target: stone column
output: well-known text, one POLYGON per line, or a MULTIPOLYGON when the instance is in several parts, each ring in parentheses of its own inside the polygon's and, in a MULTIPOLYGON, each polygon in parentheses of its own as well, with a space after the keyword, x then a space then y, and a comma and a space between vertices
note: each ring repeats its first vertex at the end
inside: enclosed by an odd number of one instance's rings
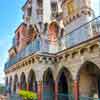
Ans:
POLYGON ((55 81, 55 85, 54 89, 55 95, 54 93, 55 97, 55 100, 58 100, 58 83, 59 82, 55 81))
POLYGON ((79 100, 79 81, 78 80, 74 80, 74 90, 73 88, 74 96, 74 100, 79 100))
POLYGON ((38 90, 37 88, 38 100, 42 100, 42 81, 38 81, 40 82, 37 82, 38 90))
POLYGON ((21 83, 18 84, 18 89, 21 90, 22 88, 21 83))

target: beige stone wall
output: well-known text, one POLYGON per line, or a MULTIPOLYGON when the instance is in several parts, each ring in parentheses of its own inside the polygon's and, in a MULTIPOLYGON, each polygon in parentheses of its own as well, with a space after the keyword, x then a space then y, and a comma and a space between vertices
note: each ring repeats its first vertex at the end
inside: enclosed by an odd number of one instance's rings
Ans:
MULTIPOLYGON (((80 85, 79 83, 80 89, 80 95, 86 95, 84 96, 88 95, 88 96, 92 94, 90 92, 92 88, 97 88, 97 83, 92 83, 94 82, 96 78, 92 78, 94 77, 92 75, 88 75, 88 74, 84 72, 85 73, 78 74, 80 73, 80 69, 85 66, 84 65, 88 60, 88 62, 92 62, 94 64, 99 68, 100 68, 100 50, 98 44, 97 46, 98 42, 93 40, 93 42, 91 42, 87 43, 87 41, 83 46, 83 44, 78 47, 72 48, 58 55, 60 56, 56 57, 56 61, 55 62, 54 58, 50 56, 48 59, 48 56, 40 56, 40 58, 39 60, 35 60, 35 61, 28 64, 24 64, 24 66, 21 66, 15 70, 11 71, 13 68, 13 67, 17 67, 18 64, 15 65, 11 67, 12 69, 8 69, 7 71, 9 70, 9 73, 6 73, 6 78, 7 76, 9 81, 10 76, 12 76, 12 80, 14 80, 14 77, 17 73, 18 77, 19 82, 20 81, 20 77, 23 71, 25 74, 27 82, 28 80, 28 76, 31 69, 35 72, 36 80, 38 81, 43 80, 43 76, 45 71, 49 68, 51 69, 53 76, 54 80, 58 80, 60 71, 63 69, 61 68, 66 68, 68 72, 69 72, 72 77, 72 80, 78 80, 80 79, 80 85), (66 55, 69 54, 69 55, 67 58, 66 55), (49 59, 51 57, 51 60, 49 59), (80 74, 80 78, 79 77, 80 74), (45 60, 44 58, 45 57, 45 60)), ((19 63, 25 63, 25 58, 24 60, 19 63)), ((26 61, 30 59, 31 58, 26 58, 26 61)), ((36 55, 38 55, 37 53, 36 55)))

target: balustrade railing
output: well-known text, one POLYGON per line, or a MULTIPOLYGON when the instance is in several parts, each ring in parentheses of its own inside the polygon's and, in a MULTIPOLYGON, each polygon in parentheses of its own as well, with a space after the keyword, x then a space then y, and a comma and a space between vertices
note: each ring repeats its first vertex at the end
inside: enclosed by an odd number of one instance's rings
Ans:
POLYGON ((73 46, 88 40, 99 35, 100 35, 100 16, 88 22, 83 25, 82 25, 71 32, 67 33, 65 33, 65 35, 61 38, 60 39, 62 47, 62 49, 65 49, 73 46))
POLYGON ((13 59, 9 59, 7 63, 5 65, 5 70, 14 64, 26 57, 32 54, 33 53, 34 53, 40 50, 40 45, 39 47, 40 44, 38 40, 34 40, 36 41, 31 42, 26 48, 22 49, 22 51, 17 54, 13 59))

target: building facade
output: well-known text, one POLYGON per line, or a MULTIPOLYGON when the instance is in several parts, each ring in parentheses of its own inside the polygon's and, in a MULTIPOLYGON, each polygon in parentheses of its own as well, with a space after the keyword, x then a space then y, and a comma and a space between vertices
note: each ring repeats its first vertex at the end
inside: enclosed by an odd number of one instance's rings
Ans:
POLYGON ((84 99, 88 97, 95 98, 100 98, 100 17, 95 17, 95 12, 91 5, 92 5, 92 0, 27 0, 25 4, 22 8, 24 13, 23 17, 23 21, 15 31, 15 36, 13 39, 12 47, 9 50, 9 59, 5 65, 6 85, 9 90, 11 94, 16 94, 17 90, 24 89, 24 90, 33 91, 37 92, 38 96, 38 100, 63 100, 71 100, 73 99, 78 100, 82 97, 84 99))

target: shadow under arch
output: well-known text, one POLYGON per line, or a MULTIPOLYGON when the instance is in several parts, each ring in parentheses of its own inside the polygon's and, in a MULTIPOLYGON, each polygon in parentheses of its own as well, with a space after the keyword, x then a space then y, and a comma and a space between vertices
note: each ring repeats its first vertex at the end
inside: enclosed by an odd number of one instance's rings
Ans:
POLYGON ((100 70, 100 69, 94 62, 90 61, 85 61, 80 67, 77 72, 77 76, 76 74, 77 78, 79 78, 81 70, 87 67, 89 66, 87 65, 93 65, 92 69, 93 68, 96 68, 98 70, 100 70))
POLYGON ((35 73, 33 69, 31 69, 28 76, 29 89, 29 91, 37 91, 37 87, 36 84, 37 86, 36 82, 36 78, 35 73))
POLYGON ((43 78, 43 100, 54 100, 54 77, 53 76, 52 71, 49 67, 44 73, 43 78))
POLYGON ((11 94, 12 92, 12 76, 10 76, 8 84, 8 85, 7 89, 8 87, 7 92, 11 94))
POLYGON ((18 88, 18 77, 17 73, 14 77, 14 83, 13 88, 13 92, 16 93, 18 88))
POLYGON ((84 96, 95 97, 95 95, 97 99, 97 97, 100 98, 100 70, 98 66, 93 62, 89 61, 87 61, 83 63, 79 69, 77 74, 77 78, 79 78, 79 92, 80 96, 84 96))
POLYGON ((70 72, 67 68, 63 67, 63 69, 62 67, 58 74, 57 78, 58 86, 58 100, 62 100, 63 97, 63 100, 69 100, 69 94, 72 94, 73 92, 72 86, 73 84, 72 76, 70 72))
POLYGON ((24 72, 21 73, 20 82, 21 88, 22 90, 26 90, 26 77, 24 72))

